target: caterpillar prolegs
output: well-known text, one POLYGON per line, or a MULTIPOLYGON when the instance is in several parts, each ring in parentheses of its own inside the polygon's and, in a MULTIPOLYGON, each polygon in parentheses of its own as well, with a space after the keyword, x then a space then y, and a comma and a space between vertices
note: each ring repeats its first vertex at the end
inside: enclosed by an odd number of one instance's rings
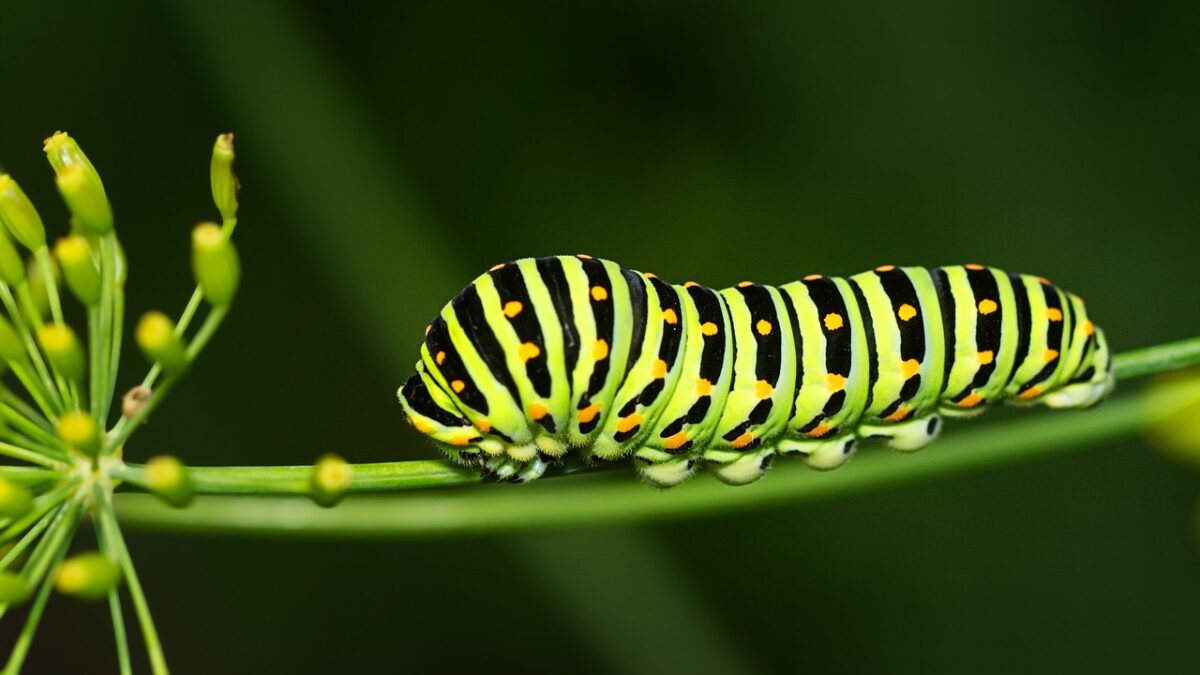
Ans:
POLYGON ((495 477, 518 481, 534 479, 571 449, 591 460, 614 460, 631 455, 644 480, 662 486, 676 485, 704 463, 723 481, 739 485, 760 478, 776 454, 802 457, 812 468, 829 469, 843 464, 854 452, 858 439, 883 438, 895 449, 910 451, 926 446, 940 432, 942 417, 967 417, 1002 401, 1065 407, 1089 406, 1113 388, 1111 353, 1102 333, 1089 319, 1082 301, 1042 278, 976 265, 933 268, 885 266, 847 278, 811 275, 779 287, 746 282, 718 291, 690 282, 678 286, 607 261, 581 255, 524 259, 494 266, 461 291, 428 326, 416 374, 398 390, 409 423, 438 442, 452 459, 477 466, 495 477))

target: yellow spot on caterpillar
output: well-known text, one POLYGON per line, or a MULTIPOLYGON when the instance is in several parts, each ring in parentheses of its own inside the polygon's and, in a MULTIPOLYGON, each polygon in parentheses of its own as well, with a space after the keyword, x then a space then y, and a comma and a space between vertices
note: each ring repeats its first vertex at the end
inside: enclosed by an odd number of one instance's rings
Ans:
POLYGON ((465 388, 465 383, 461 380, 453 380, 450 384, 452 390, 456 393, 461 393, 465 388))
POLYGON ((588 260, 594 259, 593 258, 593 257, 589 255, 585 254, 577 254, 577 257, 581 259, 588 260))
POLYGON ((754 439, 753 433, 745 432, 734 440, 731 444, 731 447, 735 449, 740 449, 745 447, 751 443, 754 439))
POLYGON ((711 394, 713 387, 712 383, 708 380, 704 378, 699 378, 696 383, 695 390, 697 396, 705 396, 711 394))
POLYGON ((650 272, 645 272, 644 271, 643 276, 648 279, 653 279, 657 278, 657 274, 650 272))
POLYGON ((608 299, 608 290, 602 286, 597 285, 591 288, 591 295, 594 301, 600 302, 608 299))
POLYGON ((1083 327, 1083 331, 1085 335, 1090 336, 1094 333, 1094 326, 1093 322, 1089 320, 1084 323, 1083 327))
POLYGON ((1062 312, 1059 308, 1051 307, 1047 309, 1047 317, 1049 321, 1053 322, 1057 322, 1061 321, 1063 317, 1062 312))
POLYGON ((452 445, 457 446, 465 446, 469 444, 471 438, 469 434, 460 434, 450 438, 452 439, 448 442, 452 445))
POLYGON ((489 268, 488 272, 493 272, 501 269, 505 267, 507 263, 501 263, 493 265, 491 268, 489 268))
POLYGON ((619 433, 626 433, 636 428, 643 423, 644 420, 641 415, 637 413, 634 413, 619 420, 616 428, 619 433))
POLYGON ((890 272, 896 269, 896 265, 884 265, 876 268, 876 272, 890 272))
POLYGON ((1035 398, 1042 393, 1042 388, 1039 386, 1035 386, 1018 395, 1018 398, 1024 400, 1029 400, 1035 398))
POLYGON ((431 330, 431 324, 427 324, 424 331, 424 336, 428 336, 431 330))
POLYGON ((742 281, 737 284, 737 287, 741 288, 745 288, 754 285, 754 282, 748 281, 742 281))
POLYGON ((427 434, 431 432, 433 429, 432 425, 424 418, 415 418, 412 423, 415 428, 421 433, 427 434))
POLYGON ((885 420, 893 423, 903 421, 910 414, 910 409, 904 406, 900 406, 895 412, 885 418, 885 420))
POLYGON ((442 365, 444 362, 447 354, 443 351, 439 351, 436 355, 435 360, 438 365, 442 365))
POLYGON ((1050 281, 1050 280, 1040 276, 1033 277, 1042 284, 1048 286, 1052 285, 1050 281))
POLYGON ((828 424, 821 422, 805 435, 811 438, 820 438, 829 434, 834 428, 828 424))
POLYGON ((831 393, 835 393, 844 389, 846 384, 846 378, 839 374, 827 374, 826 378, 828 387, 831 393))
POLYGON ((984 270, 986 268, 982 265, 973 263, 965 265, 965 269, 976 271, 984 270))
POLYGON ((663 318, 666 323, 672 325, 676 324, 678 321, 678 316, 673 308, 666 308, 662 313, 663 318))
POLYGON ((757 380, 755 387, 755 394, 760 399, 765 399, 771 396, 774 390, 773 385, 769 382, 765 380, 757 380))
POLYGON ((765 336, 770 334, 773 329, 773 325, 768 321, 764 319, 760 319, 756 324, 756 329, 759 334, 765 336))
POLYGON ((686 288, 696 287, 700 285, 696 282, 692 281, 687 281, 682 285, 686 288))
POLYGON ((990 350, 986 350, 984 351, 978 352, 977 356, 979 365, 987 365, 992 363, 994 359, 994 352, 990 350))
POLYGON ((701 325, 701 331, 703 335, 708 336, 712 336, 716 335, 719 331, 718 327, 715 323, 711 322, 706 322, 701 325))
POLYGON ((483 433, 487 433, 491 431, 492 427, 491 423, 487 420, 481 418, 475 422, 476 428, 483 433))
POLYGON ((535 358, 540 355, 540 348, 535 344, 531 342, 526 342, 521 344, 518 350, 518 356, 523 362, 527 362, 530 360, 535 358))
POLYGON ((979 405, 983 400, 976 392, 972 392, 956 404, 958 407, 965 408, 971 408, 979 405))
POLYGON ((665 377, 668 369, 668 364, 662 358, 655 361, 652 371, 652 377, 656 379, 665 377))
POLYGON ((915 359, 908 359, 901 364, 901 370, 905 377, 907 379, 911 378, 919 372, 921 366, 920 362, 915 359))
POLYGON ((903 321, 908 321, 917 315, 917 310, 911 305, 906 303, 901 305, 897 312, 899 318, 903 321))
POLYGON ((578 411, 577 416, 578 421, 582 423, 588 423, 595 419, 601 410, 601 405, 597 403, 594 403, 578 411))
POLYGON ((523 303, 513 300, 505 303, 502 310, 505 316, 510 319, 514 318, 522 312, 523 308, 523 303))
POLYGON ((609 353, 609 346, 606 340, 600 339, 595 342, 593 350, 593 356, 595 361, 601 361, 608 357, 609 353))
POLYGON ((540 419, 548 414, 548 408, 543 402, 535 402, 529 405, 528 411, 531 418, 535 420, 540 419))
POLYGON ((804 277, 803 276, 803 281, 813 281, 820 280, 824 278, 824 276, 820 274, 810 274, 804 277))
POLYGON ((844 325, 843 317, 837 313, 828 313, 824 318, 823 322, 827 330, 836 330, 840 328, 844 325))
POLYGON ((663 441, 663 448, 667 450, 673 450, 682 446, 690 440, 687 431, 681 431, 673 435, 663 441))
POLYGON ((1050 362, 1058 358, 1059 354, 1058 350, 1051 349, 1047 349, 1044 354, 1044 358, 1046 362, 1050 362))
POLYGON ((978 310, 980 314, 987 315, 995 312, 998 308, 997 303, 991 299, 983 299, 978 304, 978 310))

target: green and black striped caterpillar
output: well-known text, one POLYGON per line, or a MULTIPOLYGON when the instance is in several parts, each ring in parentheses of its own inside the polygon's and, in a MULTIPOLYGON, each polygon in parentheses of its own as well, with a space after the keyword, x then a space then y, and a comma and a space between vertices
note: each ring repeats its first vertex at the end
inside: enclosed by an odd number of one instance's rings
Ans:
POLYGON ((592 460, 614 460, 631 454, 643 478, 666 487, 687 479, 702 462, 726 483, 741 484, 760 478, 776 454, 802 456, 809 465, 824 470, 841 465, 853 454, 858 438, 884 438, 896 449, 911 451, 927 445, 940 431, 942 416, 964 417, 1000 401, 1076 408, 1094 404, 1113 388, 1111 353, 1101 331, 1089 320, 1082 300, 1040 278, 977 265, 932 268, 884 266, 846 279, 814 275, 777 287, 745 282, 718 292, 691 282, 679 285, 582 255, 524 259, 495 266, 461 291, 428 326, 416 373, 398 393, 409 422, 439 443, 452 459, 474 465, 499 479, 533 480, 571 448, 592 460))

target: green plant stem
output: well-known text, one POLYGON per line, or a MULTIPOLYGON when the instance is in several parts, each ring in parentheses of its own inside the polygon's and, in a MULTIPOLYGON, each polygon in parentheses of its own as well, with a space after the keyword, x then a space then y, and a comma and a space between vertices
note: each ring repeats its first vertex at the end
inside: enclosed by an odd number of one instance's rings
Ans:
POLYGON ((56 469, 61 467, 61 463, 39 453, 14 445, 8 443, 0 442, 0 456, 5 456, 10 458, 35 464, 51 469, 56 469))
POLYGON ((17 430, 29 437, 45 445, 65 452, 66 449, 59 438, 43 428, 29 418, 23 415, 20 411, 5 403, 0 403, 0 417, 17 430))
POLYGON ((62 510, 63 506, 58 506, 41 516, 35 525, 28 530, 9 550, 0 560, 0 570, 6 570, 28 547, 31 543, 37 539, 62 510))
MULTIPOLYGON (((465 532, 483 533, 593 523, 633 522, 735 511, 835 496, 886 485, 951 474, 1082 448, 1089 444, 1137 431, 1155 422, 1165 400, 1195 400, 1197 386, 1187 380, 1120 397, 1095 410, 1055 412, 1015 424, 992 425, 958 433, 913 456, 898 458, 887 452, 864 452, 842 471, 814 472, 797 462, 780 462, 769 478, 747 487, 731 488, 713 480, 695 479, 665 493, 648 489, 622 474, 616 481, 603 474, 549 481, 524 487, 488 486, 473 490, 448 490, 422 495, 352 498, 333 510, 319 509, 303 498, 205 497, 186 510, 172 510, 148 495, 119 495, 118 510, 127 525, 171 531, 200 531, 344 537, 444 535, 465 532)), ((306 467, 193 468, 194 481, 198 491, 298 494, 306 467)), ((445 462, 398 462, 353 467, 367 476, 350 489, 399 489, 459 485, 480 480, 445 462)), ((1163 347, 1172 356, 1158 367, 1121 372, 1125 378, 1193 364, 1200 360, 1200 340, 1195 340, 1185 357, 1175 344, 1163 347)), ((129 467, 119 475, 137 482, 139 467, 129 467)))
POLYGON ((36 497, 30 511, 26 514, 0 530, 0 544, 7 543, 25 532, 29 527, 63 501, 74 488, 77 482, 76 478, 64 482, 54 489, 36 497))
MULTIPOLYGON (((54 404, 57 411, 61 412, 64 404, 55 388, 55 382, 47 368, 35 339, 10 289, 7 285, 0 284, 0 297, 9 313, 15 327, 20 335, 36 371, 40 378, 42 395, 48 397, 54 404)), ((32 312, 35 317, 37 313, 36 306, 29 291, 28 284, 22 284, 18 289, 18 295, 26 307, 26 311, 32 312)), ((47 415, 52 418, 56 415, 47 415)))
POLYGON ((61 474, 56 471, 35 467, 17 466, 0 466, 0 476, 12 483, 28 487, 40 487, 61 479, 61 474))
POLYGON ((111 544, 120 565, 136 611, 153 672, 157 675, 165 675, 169 672, 162 647, 146 600, 130 555, 122 536, 109 496, 97 486, 96 493, 97 512, 100 526, 104 531, 104 536, 111 544))
POLYGON ((114 338, 114 329, 118 332, 122 329, 116 324, 115 293, 117 258, 117 238, 115 232, 110 232, 100 237, 100 254, 101 290, 98 314, 98 334, 101 338, 96 341, 96 349, 90 356, 95 363, 92 364, 92 376, 99 381, 93 384, 93 390, 100 399, 93 404, 93 415, 102 428, 107 426, 106 422, 109 402, 111 401, 113 383, 108 380, 112 367, 110 361, 112 354, 111 346, 114 338))
MULTIPOLYGON (((120 675, 131 675, 132 670, 130 660, 128 640, 120 598, 119 587, 114 587, 108 594, 107 600, 109 605, 114 634, 115 647, 117 652, 120 675)), ((106 528, 97 526, 96 531, 98 542, 102 551, 112 560, 118 560, 120 556, 113 543, 106 533, 106 528)), ((104 498, 103 489, 93 489, 99 497, 104 498)), ((94 513, 92 519, 97 520, 94 513)))
POLYGON ((125 295, 123 289, 119 288, 115 290, 114 303, 114 317, 111 342, 111 349, 109 357, 109 369, 107 382, 108 390, 105 396, 104 419, 100 421, 102 427, 107 427, 107 421, 110 411, 109 407, 116 392, 123 339, 123 331, 125 307, 125 295))
MULTIPOLYGON (((4 669, 4 675, 15 675, 20 672, 28 650, 31 645, 54 583, 53 575, 47 574, 42 581, 23 629, 10 653, 10 657, 4 669)), ((69 541, 62 543, 54 554, 51 569, 61 563, 68 549, 69 541)))

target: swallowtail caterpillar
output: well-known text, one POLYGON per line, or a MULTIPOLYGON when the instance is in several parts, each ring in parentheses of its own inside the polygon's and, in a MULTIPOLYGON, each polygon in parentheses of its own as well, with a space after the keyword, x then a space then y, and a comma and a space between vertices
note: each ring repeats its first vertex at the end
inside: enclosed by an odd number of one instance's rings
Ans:
POLYGON ((461 291, 428 326, 416 373, 398 392, 409 423, 436 441, 450 457, 499 478, 528 482, 570 450, 596 462, 631 457, 645 481, 664 487, 681 483, 703 464, 727 483, 744 484, 760 478, 776 455, 801 457, 815 469, 835 469, 853 454, 860 438, 884 438, 896 450, 916 451, 937 437, 944 417, 970 417, 994 403, 1041 404, 1059 408, 1091 406, 1113 389, 1112 355, 1101 330, 1091 322, 1081 299, 1040 278, 973 264, 935 268, 885 266, 847 278, 813 275, 778 287, 746 282, 718 291, 690 282, 678 286, 588 255, 524 259, 494 266, 461 291))

